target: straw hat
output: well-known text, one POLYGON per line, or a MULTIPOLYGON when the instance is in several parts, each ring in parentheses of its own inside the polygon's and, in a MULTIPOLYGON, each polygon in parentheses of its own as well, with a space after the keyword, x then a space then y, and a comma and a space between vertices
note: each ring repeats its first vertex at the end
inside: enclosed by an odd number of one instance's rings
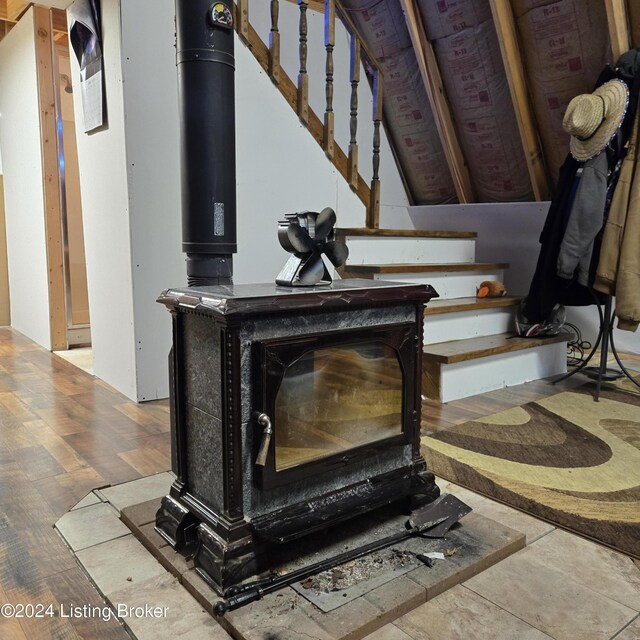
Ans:
POLYGON ((611 140, 622 123, 628 106, 629 92, 627 85, 622 80, 612 80, 607 82, 590 94, 584 94, 574 97, 569 104, 565 113, 563 121, 563 129, 571 135, 570 148, 572 156, 579 161, 589 160, 603 151, 611 140))

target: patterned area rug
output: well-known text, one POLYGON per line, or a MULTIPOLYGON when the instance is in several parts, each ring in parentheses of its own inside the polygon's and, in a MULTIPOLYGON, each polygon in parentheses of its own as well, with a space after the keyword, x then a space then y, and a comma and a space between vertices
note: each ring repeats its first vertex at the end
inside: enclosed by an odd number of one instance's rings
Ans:
POLYGON ((469 422, 422 438, 423 450, 430 470, 444 478, 640 559, 640 393, 629 380, 604 388, 599 404, 592 400, 594 385, 590 384, 478 420, 469 422))

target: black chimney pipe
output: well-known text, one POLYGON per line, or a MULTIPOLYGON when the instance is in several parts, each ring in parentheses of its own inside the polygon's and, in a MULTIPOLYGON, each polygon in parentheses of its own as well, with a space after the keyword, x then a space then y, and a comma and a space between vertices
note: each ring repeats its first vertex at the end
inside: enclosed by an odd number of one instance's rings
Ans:
POLYGON ((187 273, 189 286, 231 284, 233 273, 232 254, 237 252, 236 225, 235 110, 234 78, 235 66, 234 50, 233 1, 213 2, 209 0, 176 0, 177 63, 181 133, 182 211, 183 250, 187 255, 187 273))

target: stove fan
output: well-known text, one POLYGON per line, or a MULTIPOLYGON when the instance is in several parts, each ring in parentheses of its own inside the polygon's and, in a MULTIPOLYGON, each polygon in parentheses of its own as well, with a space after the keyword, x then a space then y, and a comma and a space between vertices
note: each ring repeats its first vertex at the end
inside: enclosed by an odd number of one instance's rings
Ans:
POLYGON ((324 262, 323 253, 335 267, 341 267, 345 262, 349 253, 346 244, 336 241, 334 229, 336 222, 336 215, 332 208, 326 208, 320 213, 308 211, 285 215, 285 220, 279 222, 278 234, 279 242, 284 249, 292 254, 275 281, 278 286, 310 286, 331 284, 332 278, 324 262))

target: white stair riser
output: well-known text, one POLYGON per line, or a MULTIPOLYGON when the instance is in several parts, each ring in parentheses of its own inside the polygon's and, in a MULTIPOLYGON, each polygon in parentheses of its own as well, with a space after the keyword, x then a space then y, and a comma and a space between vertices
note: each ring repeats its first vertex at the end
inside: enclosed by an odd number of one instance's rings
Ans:
POLYGON ((431 344, 472 338, 508 332, 513 330, 514 324, 514 307, 501 307, 497 308, 428 315, 425 316, 424 329, 424 344, 431 344))
POLYGON ((567 358, 566 343, 555 343, 521 351, 491 356, 474 360, 441 366, 441 402, 447 402, 555 375, 565 373, 567 369, 567 358))
POLYGON ((368 237, 348 236, 346 242, 349 249, 348 265, 416 263, 416 264, 467 263, 475 261, 475 239, 421 238, 368 237))
POLYGON ((496 280, 503 281, 503 270, 497 270, 490 272, 485 271, 467 272, 456 272, 410 273, 376 274, 374 279, 389 281, 423 284, 429 284, 436 290, 441 299, 472 297, 476 295, 479 285, 486 280, 496 280))

